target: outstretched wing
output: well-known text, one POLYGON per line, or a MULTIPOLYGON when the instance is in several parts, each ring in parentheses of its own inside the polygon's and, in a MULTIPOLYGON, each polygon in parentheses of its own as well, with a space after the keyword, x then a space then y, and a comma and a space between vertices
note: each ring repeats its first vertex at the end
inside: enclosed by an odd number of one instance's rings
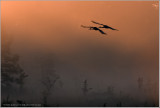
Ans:
POLYGON ((108 35, 106 33, 99 29, 99 31, 101 34, 105 34, 108 35))
POLYGON ((112 30, 116 30, 119 31, 116 29, 108 26, 108 28, 110 28, 112 30))
POLYGON ((81 27, 86 28, 91 28, 89 26, 85 26, 81 25, 81 27))
POLYGON ((97 22, 93 21, 90 22, 100 25, 101 25, 103 26, 98 28, 108 28, 112 30, 117 30, 118 32, 118 30, 111 27, 107 25, 101 24, 97 22))
POLYGON ((92 21, 90 22, 100 25, 104 25, 97 22, 93 21, 92 21))
POLYGON ((103 25, 103 26, 98 27, 101 28, 108 28, 112 30, 117 30, 118 32, 118 30, 107 25, 103 25))

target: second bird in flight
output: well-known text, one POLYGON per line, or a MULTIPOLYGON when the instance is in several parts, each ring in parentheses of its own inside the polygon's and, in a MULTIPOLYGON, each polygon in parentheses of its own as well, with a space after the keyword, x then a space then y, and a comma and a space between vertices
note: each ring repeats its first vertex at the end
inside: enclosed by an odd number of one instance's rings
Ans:
POLYGON ((99 28, 102 28, 114 30, 118 31, 118 30, 106 25, 98 23, 99 22, 91 21, 91 22, 99 25, 103 25, 99 27, 85 26, 81 25, 81 27, 85 28, 89 28, 89 30, 96 30, 100 32, 102 34, 106 35, 108 34, 104 32, 99 28))

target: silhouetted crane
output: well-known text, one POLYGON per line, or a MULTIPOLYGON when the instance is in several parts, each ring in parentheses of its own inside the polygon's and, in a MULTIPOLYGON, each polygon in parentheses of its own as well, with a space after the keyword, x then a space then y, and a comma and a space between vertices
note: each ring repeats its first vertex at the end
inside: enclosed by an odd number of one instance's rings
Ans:
POLYGON ((90 22, 100 25, 103 25, 98 28, 104 28, 113 30, 117 30, 118 32, 118 30, 111 27, 107 25, 101 24, 97 22, 93 21, 90 22))
POLYGON ((102 31, 102 30, 97 27, 85 26, 81 25, 81 27, 85 28, 89 28, 89 30, 96 30, 94 31, 98 30, 101 34, 105 34, 106 36, 106 33, 102 31))

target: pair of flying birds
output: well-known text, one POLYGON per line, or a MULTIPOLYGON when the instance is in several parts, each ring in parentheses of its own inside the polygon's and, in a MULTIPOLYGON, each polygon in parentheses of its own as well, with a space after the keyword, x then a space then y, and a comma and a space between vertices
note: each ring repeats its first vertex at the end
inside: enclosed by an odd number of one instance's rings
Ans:
POLYGON ((102 26, 98 27, 86 26, 81 25, 81 27, 85 28, 89 28, 89 30, 93 30, 98 31, 102 34, 106 35, 108 34, 104 32, 99 28, 102 28, 114 30, 118 31, 118 30, 111 27, 107 25, 101 24, 97 22, 93 21, 90 22, 97 24, 102 26))

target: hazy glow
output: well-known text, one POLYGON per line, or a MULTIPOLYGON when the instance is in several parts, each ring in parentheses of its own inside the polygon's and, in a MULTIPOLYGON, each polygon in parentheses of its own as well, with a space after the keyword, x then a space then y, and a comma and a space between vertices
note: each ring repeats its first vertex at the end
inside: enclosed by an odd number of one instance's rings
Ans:
MULTIPOLYGON (((125 74, 129 75, 128 80, 132 79, 138 75, 142 75, 146 76, 152 80, 156 82, 158 81, 158 60, 159 26, 159 14, 158 5, 157 1, 91 1, 93 2, 87 1, 1 1, 2 42, 4 37, 11 36, 15 39, 14 40, 13 50, 20 55, 25 58, 22 62, 24 66, 29 67, 29 63, 27 64, 25 60, 30 60, 28 56, 37 51, 48 51, 56 53, 61 59, 67 57, 72 61, 73 59, 73 68, 76 63, 80 65, 74 67, 80 69, 89 71, 82 73, 86 75, 86 76, 91 74, 92 78, 98 77, 100 80, 99 82, 92 82, 101 84, 101 81, 105 83, 105 74, 103 73, 97 77, 97 73, 99 73, 99 68, 94 67, 89 63, 83 59, 81 59, 79 55, 83 55, 86 50, 93 47, 98 49, 102 47, 105 49, 106 47, 112 49, 113 52, 115 47, 117 53, 116 57, 118 58, 114 61, 117 66, 124 66, 123 69, 120 67, 114 68, 114 65, 112 65, 116 72, 121 72, 121 69, 125 71, 125 65, 127 64, 128 56, 134 63, 134 67, 129 67, 131 71, 129 74, 128 69, 125 74), (106 24, 119 30, 119 31, 104 30, 109 35, 105 36, 101 35, 99 32, 91 31, 80 27, 80 25, 98 26, 90 22, 92 20, 105 24, 106 24), (125 58, 123 60, 121 56, 125 58), (120 63, 124 61, 124 64, 120 63), (93 72, 92 74, 87 72, 93 72)), ((148 93, 150 98, 156 101, 158 94, 151 94, 152 96, 148 93)), ((118 81, 118 75, 124 75, 123 71, 122 73, 117 73, 116 77, 118 81)), ((78 70, 75 76, 81 74, 78 70)), ((105 64, 110 64, 110 61, 105 64)), ((32 74, 32 70, 30 73, 32 74)), ((113 56, 110 57, 114 58, 113 56)))

